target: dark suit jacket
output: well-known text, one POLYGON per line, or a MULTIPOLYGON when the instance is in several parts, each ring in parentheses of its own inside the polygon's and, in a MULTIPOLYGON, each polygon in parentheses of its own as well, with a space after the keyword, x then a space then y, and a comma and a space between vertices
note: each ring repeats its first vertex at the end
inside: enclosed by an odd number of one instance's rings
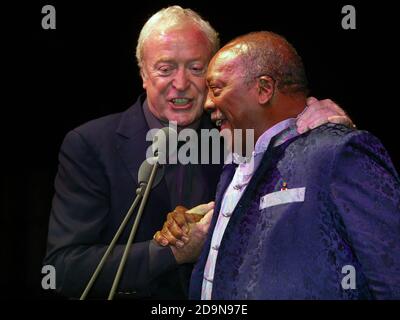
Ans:
MULTIPOLYGON (((212 295, 212 299, 365 299, 376 298, 381 299, 400 298, 400 182, 399 177, 386 151, 377 138, 364 131, 356 131, 337 125, 325 125, 310 132, 294 138, 281 145, 273 147, 273 140, 231 217, 220 246, 216 263, 212 295), (285 180, 288 189, 305 188, 304 201, 276 204, 260 209, 260 201, 263 196, 280 190, 285 180), (348 265, 354 266, 356 289, 346 289, 341 284, 352 284, 351 275, 346 269, 348 265)), ((190 298, 200 299, 204 267, 207 259, 213 229, 218 217, 214 214, 208 238, 201 256, 193 271, 191 282, 190 298)), ((219 212, 223 195, 233 176, 235 168, 230 164, 224 168, 217 192, 215 212, 219 212)), ((280 199, 273 194, 270 199, 280 199)))
MULTIPOLYGON (((122 113, 107 116, 87 123, 73 130, 67 134, 60 150, 58 171, 55 182, 55 192, 50 219, 47 254, 44 263, 56 266, 57 290, 64 295, 71 297, 79 297, 134 199, 137 182, 138 170, 146 155, 146 151, 152 142, 146 141, 146 134, 149 129, 142 110, 142 104, 145 97, 143 96, 131 107, 122 113)), ((151 192, 141 220, 120 284, 119 291, 133 294, 137 297, 145 297, 173 299, 186 297, 191 268, 182 267, 179 273, 173 255, 169 247, 160 247, 151 240, 155 232, 161 229, 167 213, 172 210, 166 184, 164 180, 151 192)), ((134 219, 132 218, 91 291, 92 296, 107 297, 134 219)), ((221 167, 217 165, 203 165, 202 169, 208 185, 208 191, 204 196, 203 203, 213 200, 221 167)), ((211 123, 208 117, 204 116, 200 127, 211 128, 211 123)))

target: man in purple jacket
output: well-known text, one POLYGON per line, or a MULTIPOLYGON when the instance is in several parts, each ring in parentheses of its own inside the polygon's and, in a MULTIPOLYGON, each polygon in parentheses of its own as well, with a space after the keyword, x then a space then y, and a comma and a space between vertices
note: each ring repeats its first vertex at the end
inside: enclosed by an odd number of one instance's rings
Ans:
MULTIPOLYGON (((256 142, 252 156, 246 163, 225 165, 217 190, 214 210, 207 238, 192 274, 190 292, 191 299, 400 299, 400 178, 386 151, 378 139, 367 132, 333 124, 324 125, 300 135, 295 128, 296 117, 303 109, 307 95, 307 83, 302 62, 296 51, 282 36, 269 32, 256 32, 239 37, 225 45, 211 60, 207 75, 209 93, 205 107, 213 120, 221 124, 221 129, 253 129, 256 142)), ((184 215, 171 215, 157 239, 166 237, 172 244, 180 226, 185 225, 184 215)), ((193 251, 197 238, 191 234, 200 227, 189 223, 187 246, 193 251)), ((180 253, 181 261, 185 262, 185 247, 173 249, 180 253)))

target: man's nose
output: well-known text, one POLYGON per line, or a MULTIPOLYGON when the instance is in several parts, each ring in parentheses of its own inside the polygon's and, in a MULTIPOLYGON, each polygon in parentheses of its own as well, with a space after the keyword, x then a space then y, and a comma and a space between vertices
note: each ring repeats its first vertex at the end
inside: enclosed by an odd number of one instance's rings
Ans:
POLYGON ((173 85, 177 90, 182 91, 186 90, 188 87, 190 82, 188 77, 185 69, 179 69, 177 73, 176 73, 173 81, 173 85))
POLYGON ((210 92, 208 92, 204 106, 204 110, 208 113, 210 113, 210 114, 215 111, 216 107, 212 99, 211 100, 211 96, 210 92))

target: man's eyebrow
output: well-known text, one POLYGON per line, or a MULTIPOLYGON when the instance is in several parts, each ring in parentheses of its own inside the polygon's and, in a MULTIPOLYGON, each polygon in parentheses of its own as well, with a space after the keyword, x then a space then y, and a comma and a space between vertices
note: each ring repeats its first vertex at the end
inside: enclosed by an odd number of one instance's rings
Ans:
POLYGON ((212 76, 210 76, 206 78, 206 82, 208 86, 224 86, 225 82, 221 79, 216 78, 212 76))
POLYGON ((169 58, 162 58, 158 59, 156 62, 155 60, 155 65, 159 64, 160 63, 173 63, 173 60, 169 58))
MULTIPOLYGON (((155 63, 165 62, 169 62, 172 63, 176 62, 173 57, 171 57, 165 56, 167 57, 161 57, 158 59, 157 59, 155 63)), ((195 57, 185 62, 188 63, 202 63, 206 65, 208 64, 204 63, 203 59, 199 56, 200 57, 195 57)))

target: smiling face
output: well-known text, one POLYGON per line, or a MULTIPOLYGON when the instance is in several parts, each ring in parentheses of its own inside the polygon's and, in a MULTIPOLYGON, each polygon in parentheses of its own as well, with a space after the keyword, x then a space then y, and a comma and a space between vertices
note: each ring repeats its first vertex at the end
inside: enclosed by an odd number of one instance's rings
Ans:
POLYGON ((207 92, 205 78, 208 63, 211 57, 211 51, 210 44, 205 35, 193 24, 188 24, 177 28, 154 31, 144 43, 142 76, 143 82, 143 87, 146 91, 150 110, 160 121, 176 121, 179 126, 186 126, 199 119, 203 111, 203 107, 207 92))
POLYGON ((231 41, 216 53, 209 65, 207 73, 207 85, 209 89, 204 109, 211 114, 211 119, 220 124, 222 130, 242 129, 242 142, 245 135, 243 131, 247 129, 254 129, 254 139, 256 140, 267 130, 276 124, 288 118, 295 118, 304 108, 305 103, 306 81, 301 60, 295 51, 285 39, 275 34, 268 32, 257 32, 241 36, 231 41))
POLYGON ((207 74, 208 95, 205 105, 205 109, 211 113, 211 117, 222 129, 254 129, 254 126, 257 122, 258 107, 257 96, 257 86, 254 84, 245 84, 240 55, 234 51, 230 50, 222 50, 214 57, 210 63, 207 74))

